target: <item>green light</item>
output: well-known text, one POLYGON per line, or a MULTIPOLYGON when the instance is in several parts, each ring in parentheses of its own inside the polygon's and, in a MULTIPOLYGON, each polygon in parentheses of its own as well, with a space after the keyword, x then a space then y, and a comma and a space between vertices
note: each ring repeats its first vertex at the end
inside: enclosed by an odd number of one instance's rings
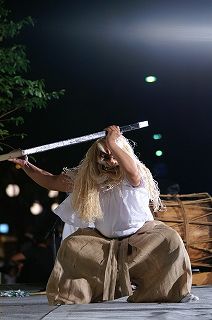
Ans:
POLYGON ((159 157, 163 155, 163 152, 161 150, 157 150, 155 153, 155 155, 159 157))
POLYGON ((154 76, 147 76, 146 78, 145 76, 145 81, 148 83, 152 83, 156 81, 158 79, 154 76))
POLYGON ((154 140, 158 140, 162 138, 162 135, 160 134, 153 134, 153 138, 154 140))

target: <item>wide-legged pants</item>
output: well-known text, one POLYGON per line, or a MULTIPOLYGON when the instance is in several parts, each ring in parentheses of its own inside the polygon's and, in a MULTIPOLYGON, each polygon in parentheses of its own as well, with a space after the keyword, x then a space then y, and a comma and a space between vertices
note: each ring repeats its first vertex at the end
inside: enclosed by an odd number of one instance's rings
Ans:
POLYGON ((128 296, 128 302, 178 302, 191 291, 192 277, 190 261, 182 239, 176 231, 159 221, 149 221, 134 234, 128 237, 120 239, 109 239, 100 234, 97 230, 88 228, 78 230, 63 241, 59 250, 54 267, 49 279, 46 290, 48 299, 50 305, 63 304, 79 304, 112 300, 124 296, 128 296), (132 292, 132 283, 136 289, 132 292))

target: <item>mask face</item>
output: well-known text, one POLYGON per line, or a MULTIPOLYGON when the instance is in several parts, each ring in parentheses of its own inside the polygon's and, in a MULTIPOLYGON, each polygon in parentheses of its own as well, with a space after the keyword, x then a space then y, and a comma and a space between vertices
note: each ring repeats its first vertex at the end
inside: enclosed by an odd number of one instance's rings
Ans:
POLYGON ((117 161, 113 156, 110 150, 104 145, 100 143, 98 143, 99 154, 98 154, 97 158, 97 162, 102 165, 105 169, 111 169, 118 166, 118 162, 117 161))

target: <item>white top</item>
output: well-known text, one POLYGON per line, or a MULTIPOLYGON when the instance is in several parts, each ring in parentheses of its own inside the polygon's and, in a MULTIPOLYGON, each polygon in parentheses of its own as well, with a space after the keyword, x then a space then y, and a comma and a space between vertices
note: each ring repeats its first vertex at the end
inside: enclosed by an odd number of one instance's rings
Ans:
POLYGON ((114 238, 131 235, 144 225, 146 221, 154 220, 153 216, 149 207, 149 200, 148 193, 143 184, 137 187, 132 187, 126 180, 123 183, 108 190, 100 191, 100 203, 104 217, 95 221, 95 223, 89 223, 83 222, 73 210, 71 206, 71 195, 68 196, 54 211, 64 222, 72 226, 73 231, 79 228, 84 228, 88 227, 95 228, 108 238, 114 238))

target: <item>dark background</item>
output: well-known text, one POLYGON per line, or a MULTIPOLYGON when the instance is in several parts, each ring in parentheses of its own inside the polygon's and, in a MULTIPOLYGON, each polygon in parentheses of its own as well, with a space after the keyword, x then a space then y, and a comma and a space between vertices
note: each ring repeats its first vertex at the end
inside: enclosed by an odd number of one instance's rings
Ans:
MULTIPOLYGON (((50 103, 47 109, 26 114, 24 130, 29 134, 23 141, 16 141, 14 147, 27 148, 80 136, 99 131, 111 124, 123 125, 148 120, 150 127, 127 133, 127 137, 137 142, 136 152, 140 155, 140 159, 150 168, 159 184, 162 193, 167 193, 167 187, 173 184, 179 184, 181 193, 212 192, 211 179, 211 157, 212 45, 212 0, 164 1, 157 0, 137 1, 85 0, 35 1, 6 1, 8 7, 12 10, 14 19, 20 19, 30 15, 35 21, 35 27, 27 27, 15 41, 26 45, 28 58, 32 63, 28 78, 35 79, 45 78, 48 91, 66 89, 65 96, 58 101, 50 103), (146 83, 144 79, 149 75, 154 75, 158 78, 155 83, 146 83), (162 140, 152 140, 153 133, 162 133, 162 140), (156 157, 155 152, 158 148, 163 151, 163 157, 156 157)), ((25 224, 41 218, 29 217, 28 204, 36 196, 48 206, 47 192, 30 181, 21 170, 16 170, 11 163, 0 163, 1 177, 1 211, 2 221, 10 220, 11 230, 23 228, 25 224), (4 190, 10 179, 22 186, 20 196, 15 199, 7 199, 4 190)), ((91 143, 82 144, 34 155, 37 165, 58 174, 64 166, 71 167, 77 165, 91 143)))

